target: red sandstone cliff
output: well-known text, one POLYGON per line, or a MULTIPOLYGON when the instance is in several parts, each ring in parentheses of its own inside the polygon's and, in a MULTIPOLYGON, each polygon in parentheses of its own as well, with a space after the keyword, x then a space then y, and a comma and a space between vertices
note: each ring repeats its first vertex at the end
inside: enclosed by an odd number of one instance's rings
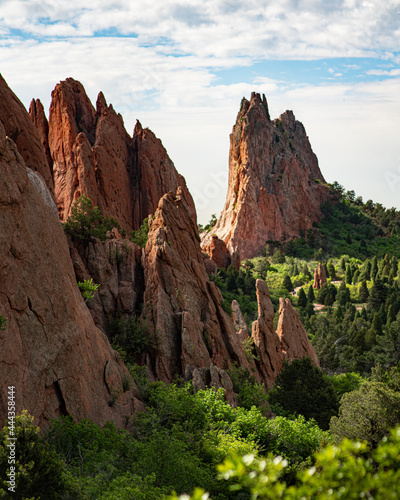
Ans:
POLYGON ((2 122, 6 135, 12 139, 16 144, 19 152, 24 160, 27 167, 41 175, 45 181, 50 191, 54 191, 54 186, 50 167, 47 161, 45 151, 43 145, 36 128, 29 117, 23 105, 9 87, 0 74, 0 122, 2 122))
MULTIPOLYGON (((150 130, 141 128, 140 122, 136 125, 133 138, 126 132, 121 115, 116 113, 111 105, 108 106, 102 92, 98 97, 95 110, 87 96, 81 83, 70 78, 57 85, 52 94, 52 99, 50 108, 48 141, 53 170, 56 197, 61 221, 66 221, 73 202, 83 194, 90 198, 106 217, 113 217, 127 230, 138 229, 144 218, 155 211, 160 197, 167 192, 180 186, 187 191, 185 180, 176 170, 160 140, 150 130)), ((194 204, 187 192, 191 213, 195 216, 194 204)))
POLYGON ((228 191, 224 208, 216 225, 209 234, 203 237, 203 247, 207 248, 211 241, 211 233, 225 242, 230 253, 235 260, 254 257, 267 241, 288 239, 298 236, 300 231, 311 227, 313 222, 318 221, 321 215, 320 206, 327 198, 327 189, 320 183, 325 181, 319 169, 317 158, 312 150, 303 125, 295 119, 292 111, 287 111, 276 120, 271 121, 265 96, 253 93, 249 101, 244 99, 230 138, 229 169, 228 191))
POLYGON ((76 419, 89 418, 100 424, 111 418, 119 425, 123 425, 125 415, 134 411, 138 403, 131 391, 123 392, 123 381, 129 374, 117 354, 110 346, 104 334, 97 329, 77 287, 66 238, 53 206, 53 201, 41 179, 34 171, 28 169, 14 142, 6 136, 4 128, 0 121, 0 282, 0 312, 7 320, 6 330, 0 331, 0 421, 4 422, 6 414, 6 402, 7 386, 15 386, 17 412, 27 408, 39 424, 61 415, 72 414, 76 419), (115 396, 116 400, 113 406, 108 405, 115 396))

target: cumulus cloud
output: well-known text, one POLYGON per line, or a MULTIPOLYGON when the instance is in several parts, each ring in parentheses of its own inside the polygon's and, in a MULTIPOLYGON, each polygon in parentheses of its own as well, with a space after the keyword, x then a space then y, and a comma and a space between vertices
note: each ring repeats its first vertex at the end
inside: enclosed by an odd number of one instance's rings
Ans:
POLYGON ((67 3, 60 0, 4 0, 2 4, 0 23, 1 31, 19 29, 31 36, 62 37, 89 36, 111 32, 137 37, 140 43, 166 43, 183 53, 199 56, 229 57, 251 54, 254 58, 264 57, 289 58, 357 57, 397 50, 399 38, 400 0, 376 0, 369 2, 358 0, 338 0, 330 3, 319 0, 303 0, 275 2, 268 0, 250 0, 243 2, 232 0, 142 0, 139 9, 136 3, 126 0, 94 0, 84 6, 77 0, 71 0, 67 3))
POLYGON ((190 188, 198 200, 202 200, 200 217, 203 222, 222 208, 225 194, 218 176, 218 190, 211 196, 210 184, 216 174, 227 172, 229 137, 242 98, 254 90, 266 93, 272 117, 276 117, 287 109, 293 109, 296 115, 305 125, 313 147, 319 157, 322 170, 328 181, 337 180, 367 198, 373 198, 387 205, 395 205, 399 195, 388 188, 384 173, 398 170, 397 134, 400 114, 399 70, 392 66, 398 61, 400 0, 381 1, 337 0, 328 3, 321 0, 284 0, 280 2, 261 0, 142 0, 139 8, 130 0, 93 0, 83 8, 79 0, 3 0, 0 15, 0 49, 2 74, 27 107, 32 97, 39 97, 48 110, 52 90, 57 82, 71 76, 81 81, 93 103, 100 89, 123 117, 128 131, 132 131, 137 118, 160 137, 180 172, 186 176, 190 188), (333 78, 315 84, 294 82, 289 78, 256 74, 251 71, 256 61, 328 59, 321 73, 333 78), (369 81, 339 83, 343 71, 362 69, 355 57, 381 58, 388 66, 375 65, 378 69, 363 70, 369 81), (218 69, 234 70, 243 69, 233 84, 218 77, 218 69), (343 66, 328 60, 342 57, 343 66))

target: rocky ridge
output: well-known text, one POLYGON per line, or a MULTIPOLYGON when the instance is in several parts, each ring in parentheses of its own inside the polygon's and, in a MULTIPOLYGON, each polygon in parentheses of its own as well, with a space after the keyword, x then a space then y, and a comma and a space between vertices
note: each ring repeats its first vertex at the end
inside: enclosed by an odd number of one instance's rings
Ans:
MULTIPOLYGON (((133 137, 126 132, 121 114, 115 112, 112 105, 107 105, 104 95, 100 92, 94 109, 81 83, 71 78, 57 84, 52 94, 48 127, 48 144, 53 172, 55 192, 61 221, 66 221, 74 202, 82 195, 89 197, 105 216, 115 218, 124 230, 138 229, 143 220, 156 209, 159 200, 163 194, 179 186, 187 190, 185 180, 176 170, 160 140, 149 129, 143 129, 138 121, 135 127, 133 137)), ((45 125, 34 117, 39 115, 32 112, 32 116, 45 143, 45 125)), ((33 111, 41 108, 40 101, 34 101, 33 111)), ((190 206, 193 216, 195 216, 194 202, 190 200, 190 206)))
MULTIPOLYGON (((142 316, 155 345, 141 358, 151 378, 171 382, 177 375, 192 381, 197 388, 208 386, 223 387, 231 404, 236 403, 231 380, 225 370, 234 363, 249 370, 259 381, 271 386, 285 359, 310 355, 317 365, 308 338, 294 309, 281 305, 278 332, 273 329, 273 308, 266 283, 257 280, 258 319, 253 323, 252 342, 238 303, 233 301, 231 316, 223 309, 221 292, 208 277, 206 266, 237 264, 239 253, 230 256, 223 240, 214 239, 210 249, 213 259, 206 261, 201 250, 194 205, 183 178, 178 174, 161 143, 154 134, 137 123, 133 138, 126 133, 122 119, 99 93, 95 111, 80 83, 70 79, 55 88, 48 124, 40 101, 32 101, 29 116, 6 87, 0 117, 10 127, 7 117, 10 110, 17 109, 22 123, 29 122, 33 132, 18 145, 0 127, 0 224, 0 312, 7 320, 7 329, 0 332, 2 395, 7 385, 15 385, 19 396, 17 411, 27 408, 40 424, 59 415, 72 414, 76 419, 89 418, 99 424, 110 418, 122 426, 126 416, 142 407, 137 390, 118 354, 112 349, 105 333, 109 318, 142 316), (106 242, 93 239, 84 245, 66 238, 59 220, 52 190, 53 186, 59 215, 65 220, 75 199, 84 193, 102 209, 104 215, 116 217, 124 229, 137 226, 151 212, 149 238, 144 251, 113 230, 106 242), (101 286, 92 302, 84 303, 76 282, 92 278, 101 286), (127 379, 133 390, 126 390, 127 379)), ((0 399, 0 419, 4 421, 5 401, 0 399)))

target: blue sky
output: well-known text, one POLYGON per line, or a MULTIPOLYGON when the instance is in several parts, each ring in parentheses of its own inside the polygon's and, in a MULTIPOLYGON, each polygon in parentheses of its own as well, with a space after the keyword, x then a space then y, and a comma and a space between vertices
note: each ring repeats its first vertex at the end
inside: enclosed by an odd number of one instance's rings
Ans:
POLYGON ((93 103, 100 89, 123 117, 128 131, 132 132, 136 118, 161 138, 177 168, 185 177, 196 202, 200 221, 204 223, 212 213, 219 213, 225 200, 228 164, 229 136, 243 96, 249 97, 253 90, 266 94, 272 116, 277 117, 287 109, 292 109, 299 120, 304 124, 326 180, 330 182, 335 180, 367 199, 371 198, 387 206, 400 207, 400 0, 334 0, 328 3, 320 0, 243 1, 235 0, 113 0, 93 0, 83 8, 80 0, 0 0, 0 72, 27 107, 32 97, 40 98, 48 110, 52 90, 59 81, 71 76, 81 81, 93 103))

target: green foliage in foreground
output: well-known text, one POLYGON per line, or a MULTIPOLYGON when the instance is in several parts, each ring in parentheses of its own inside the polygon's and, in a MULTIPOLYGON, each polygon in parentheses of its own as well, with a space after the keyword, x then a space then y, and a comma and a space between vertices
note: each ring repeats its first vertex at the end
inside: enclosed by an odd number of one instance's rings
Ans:
MULTIPOLYGON (((41 437, 29 414, 21 419, 25 421, 18 432, 20 473, 18 485, 21 498, 63 499, 87 500, 95 498, 99 500, 121 499, 160 500, 175 490, 179 494, 188 493, 198 486, 208 490, 216 500, 249 499, 248 495, 240 497, 229 489, 230 483, 218 480, 216 466, 231 456, 252 454, 258 457, 270 453, 281 455, 289 462, 284 474, 287 480, 292 480, 298 470, 312 465, 314 452, 329 441, 329 435, 312 422, 308 422, 302 417, 290 419, 284 417, 266 418, 260 409, 254 406, 249 410, 240 407, 232 408, 224 399, 224 391, 207 390, 194 393, 191 384, 165 384, 158 382, 148 384, 146 392, 147 411, 132 416, 128 423, 129 430, 122 430, 109 423, 101 427, 87 420, 76 423, 70 416, 52 421, 45 435, 41 437)), ((3 431, 0 447, 1 478, 6 478, 8 452, 3 431)))
POLYGON ((81 241, 87 245, 93 236, 103 241, 107 240, 107 232, 113 229, 114 227, 120 229, 118 222, 112 218, 105 218, 101 213, 98 207, 94 207, 92 201, 83 194, 74 204, 71 210, 71 213, 64 225, 64 231, 77 241, 81 241))
POLYGON ((0 434, 0 498, 4 498, 54 500, 61 498, 62 494, 69 491, 69 486, 64 464, 62 460, 50 446, 39 436, 39 428, 33 424, 33 418, 24 410, 21 415, 16 416, 13 434, 9 432, 9 427, 4 427, 0 434), (8 478, 7 474, 11 472, 10 467, 14 467, 15 479, 15 487, 13 491, 8 491, 11 484, 7 483, 8 478), (15 456, 13 450, 9 445, 15 445, 15 456))
MULTIPOLYGON (((311 467, 298 473, 296 483, 290 486, 281 479, 288 465, 286 459, 270 456, 265 459, 259 459, 252 454, 241 457, 228 458, 219 468, 222 479, 235 482, 231 486, 231 490, 238 493, 243 490, 250 491, 252 500, 328 500, 349 500, 362 498, 372 500, 398 500, 400 496, 400 427, 392 431, 389 437, 383 439, 371 456, 365 443, 354 442, 346 439, 338 446, 328 446, 317 453, 315 464, 311 467)), ((171 496, 170 500, 205 500, 210 498, 203 490, 197 489, 192 496, 171 496)))

